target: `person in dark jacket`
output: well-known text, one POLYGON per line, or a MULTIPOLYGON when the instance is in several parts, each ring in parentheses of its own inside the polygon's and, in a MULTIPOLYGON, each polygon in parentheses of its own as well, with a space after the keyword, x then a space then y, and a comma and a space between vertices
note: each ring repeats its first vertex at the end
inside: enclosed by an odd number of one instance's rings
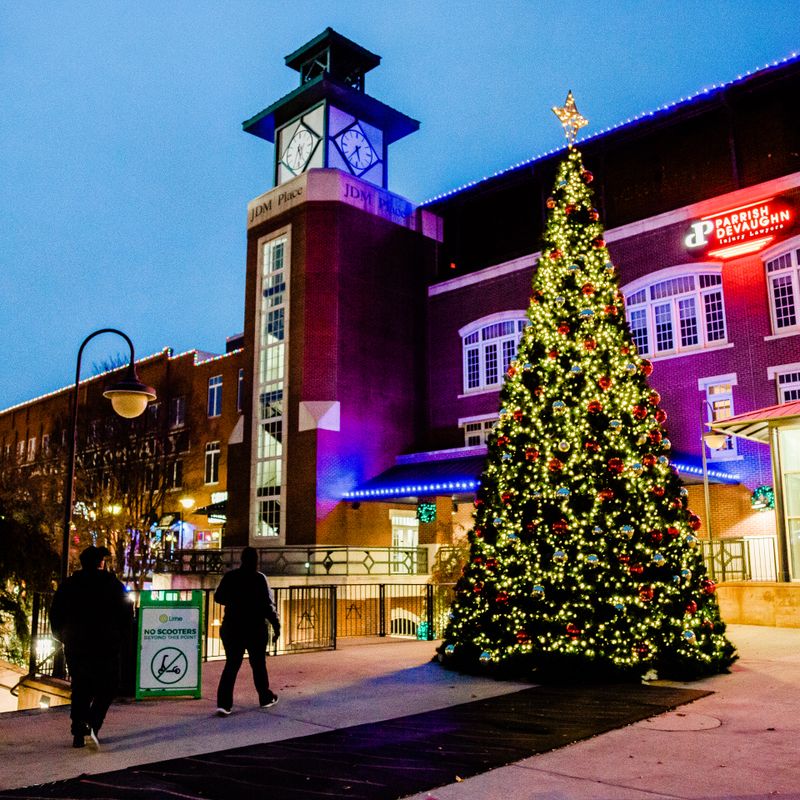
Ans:
POLYGON ((234 685, 246 650, 248 654, 254 682, 261 708, 270 707, 278 701, 277 695, 270 690, 266 661, 266 651, 268 643, 268 621, 272 628, 276 639, 280 634, 280 622, 266 576, 257 570, 258 560, 257 550, 247 546, 241 553, 241 566, 226 573, 223 577, 214 595, 216 602, 225 607, 220 633, 226 656, 226 663, 220 678, 217 693, 217 715, 228 716, 232 710, 234 685))
POLYGON ((95 746, 99 745, 98 734, 117 690, 120 670, 120 653, 122 645, 129 633, 132 619, 132 605, 123 584, 105 569, 105 559, 110 553, 106 548, 89 546, 79 555, 82 568, 64 581, 54 595, 50 610, 50 623, 54 636, 63 643, 66 661, 71 680, 71 732, 73 736, 73 747, 83 747, 87 735, 95 746))

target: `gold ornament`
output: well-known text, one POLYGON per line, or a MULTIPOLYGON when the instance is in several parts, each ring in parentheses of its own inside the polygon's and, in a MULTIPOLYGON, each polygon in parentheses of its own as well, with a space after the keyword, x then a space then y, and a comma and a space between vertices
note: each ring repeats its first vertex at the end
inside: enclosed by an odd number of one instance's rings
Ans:
POLYGON ((580 128, 588 125, 588 120, 583 116, 577 110, 572 92, 569 90, 564 107, 553 107, 552 111, 558 118, 564 128, 569 147, 572 148, 578 132, 580 128))

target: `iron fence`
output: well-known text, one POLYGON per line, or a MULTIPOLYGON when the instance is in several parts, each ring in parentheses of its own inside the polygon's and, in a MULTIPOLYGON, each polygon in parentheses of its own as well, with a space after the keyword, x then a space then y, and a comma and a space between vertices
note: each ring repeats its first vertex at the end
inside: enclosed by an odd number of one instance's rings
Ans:
POLYGON ((777 581, 777 558, 775 537, 763 536, 734 539, 720 539, 702 542, 703 554, 707 567, 712 578, 717 581, 777 581))
MULTIPOLYGON (((282 623, 281 637, 269 641, 268 652, 273 655, 336 649, 338 639, 346 637, 395 636, 432 640, 442 636, 453 591, 452 585, 410 584, 349 584, 342 586, 329 585, 277 587, 273 589, 276 604, 282 623)), ((52 637, 47 616, 51 594, 36 594, 33 603, 32 633, 29 669, 29 675, 65 676, 60 646, 52 637)), ((215 602, 212 589, 204 589, 204 629, 202 639, 202 656, 204 661, 224 658, 224 649, 220 637, 220 629, 224 608, 215 602)), ((138 593, 130 592, 132 602, 138 606, 138 593)))
MULTIPOLYGON (((348 546, 334 547, 279 547, 258 549, 259 569, 267 575, 276 576, 347 576, 370 575, 423 575, 428 573, 428 550, 424 547, 405 548, 390 547, 361 548, 348 546)), ((209 550, 175 550, 167 556, 160 557, 155 567, 156 573, 199 574, 221 574, 239 564, 240 549, 209 550)))

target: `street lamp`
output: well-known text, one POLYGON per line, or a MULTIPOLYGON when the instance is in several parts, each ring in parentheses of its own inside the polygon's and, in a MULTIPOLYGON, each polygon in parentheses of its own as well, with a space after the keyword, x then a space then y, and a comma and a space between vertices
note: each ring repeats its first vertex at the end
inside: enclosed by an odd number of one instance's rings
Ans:
POLYGON ((124 378, 104 391, 103 395, 111 400, 112 407, 119 416, 126 418, 135 418, 143 413, 148 403, 156 398, 156 393, 153 388, 143 384, 136 373, 134 347, 129 337, 121 331, 113 328, 104 328, 95 331, 85 338, 78 351, 75 382, 73 391, 68 454, 66 470, 64 499, 65 503, 61 569, 60 579, 62 583, 68 577, 72 514, 74 502, 74 482, 77 436, 77 420, 81 363, 83 351, 90 340, 103 333, 114 333, 124 338, 130 349, 130 360, 127 372, 124 378))
MULTIPOLYGON (((701 440, 701 447, 704 493, 705 507, 705 514, 709 543, 713 541, 712 527, 710 507, 710 495, 707 462, 706 446, 712 449, 719 449, 724 445, 728 438, 726 434, 720 433, 711 430, 702 433, 701 440)), ((707 400, 703 400, 704 405, 701 408, 701 419, 707 408, 710 418, 710 425, 714 420, 714 414, 712 406, 707 400)))

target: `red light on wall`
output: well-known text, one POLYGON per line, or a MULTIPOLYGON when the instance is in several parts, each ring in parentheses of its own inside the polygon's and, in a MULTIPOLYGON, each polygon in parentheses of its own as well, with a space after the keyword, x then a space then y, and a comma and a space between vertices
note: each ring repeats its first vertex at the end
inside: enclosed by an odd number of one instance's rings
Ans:
POLYGON ((454 262, 450 262, 449 267, 452 271, 453 270, 457 269, 457 264, 454 262))
POLYGON ((685 246, 691 250, 700 251, 717 258, 731 258, 760 251, 775 239, 775 234, 789 227, 794 221, 795 213, 793 208, 780 200, 768 198, 763 200, 707 216, 692 222, 684 240, 685 246))

